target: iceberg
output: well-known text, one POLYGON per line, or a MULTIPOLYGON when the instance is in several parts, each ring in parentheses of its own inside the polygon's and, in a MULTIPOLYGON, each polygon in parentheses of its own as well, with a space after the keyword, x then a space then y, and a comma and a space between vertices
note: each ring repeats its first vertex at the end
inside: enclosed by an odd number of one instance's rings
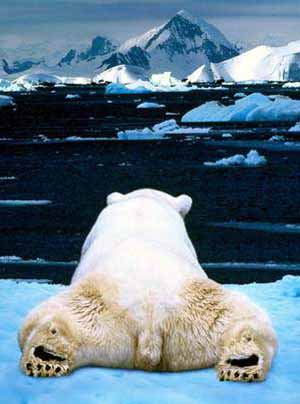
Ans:
MULTIPOLYGON (((188 78, 188 82, 193 83, 209 82, 217 80, 224 80, 228 82, 252 82, 275 81, 285 81, 289 80, 294 81, 300 81, 300 41, 296 41, 280 47, 259 46, 232 58, 218 63, 209 63, 202 65, 191 74, 188 78)), ((293 87, 293 85, 287 84, 286 88, 293 87)))
POLYGON ((129 65, 119 65, 111 68, 95 76, 92 81, 95 83, 111 83, 122 84, 124 85, 134 83, 139 80, 145 81, 149 80, 145 70, 137 66, 129 65))
POLYGON ((282 97, 276 96, 273 100, 266 96, 260 93, 254 93, 246 97, 237 100, 234 105, 225 106, 219 102, 213 101, 204 104, 186 113, 182 118, 182 122, 209 122, 246 121, 292 121, 300 119, 300 100, 293 100, 287 97, 282 97))

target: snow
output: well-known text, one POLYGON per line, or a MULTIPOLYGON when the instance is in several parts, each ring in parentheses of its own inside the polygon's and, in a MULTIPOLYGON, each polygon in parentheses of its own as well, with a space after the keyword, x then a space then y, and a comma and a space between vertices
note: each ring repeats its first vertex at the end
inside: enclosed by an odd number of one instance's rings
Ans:
POLYGON ((19 91, 22 89, 16 84, 14 84, 10 81, 5 79, 1 79, 0 77, 0 91, 3 92, 10 92, 19 91))
POLYGON ((57 76, 49 74, 43 73, 34 73, 32 74, 26 74, 16 79, 13 83, 28 90, 31 90, 40 85, 45 84, 50 84, 55 85, 62 84, 62 80, 57 76))
POLYGON ((67 85, 87 85, 91 84, 92 80, 90 78, 86 77, 63 77, 59 76, 59 80, 60 79, 62 84, 64 85, 68 84, 67 85))
POLYGON ((295 124, 293 127, 292 126, 289 130, 289 132, 300 132, 300 123, 295 124))
POLYGON ((132 130, 129 130, 118 132, 118 140, 151 140, 162 139, 165 134, 173 131, 179 128, 175 120, 171 119, 163 122, 159 124, 155 125, 150 129, 148 128, 132 130))
POLYGON ((137 66, 127 65, 118 65, 107 70, 97 75, 93 78, 93 82, 98 83, 103 82, 121 84, 125 84, 123 85, 134 83, 139 80, 147 81, 148 77, 145 70, 137 66))
POLYGON ((0 108, 5 107, 14 106, 16 105, 13 97, 8 96, 0 95, 0 108))
POLYGON ((0 200, 0 207, 5 206, 13 206, 18 207, 25 206, 29 206, 34 205, 32 206, 47 205, 52 203, 52 202, 48 200, 0 200))
MULTIPOLYGON (((171 85, 164 85, 167 84, 162 78, 162 80, 159 81, 163 83, 161 85, 154 85, 155 81, 154 82, 147 81, 139 80, 132 82, 128 84, 112 83, 106 86, 106 94, 124 94, 133 93, 137 94, 157 92, 182 92, 191 91, 197 88, 194 86, 189 87, 181 81, 172 82, 174 83, 171 85)), ((158 84, 159 80, 155 82, 158 84)), ((163 76, 163 74, 158 76, 163 76)))
POLYGON ((165 73, 157 74, 153 74, 150 79, 150 81, 154 86, 159 87, 167 87, 178 86, 182 86, 182 84, 181 80, 179 80, 173 77, 171 72, 163 72, 165 73))
POLYGON ((200 122, 233 121, 267 121, 290 120, 296 120, 300 118, 300 100, 293 100, 287 97, 277 97, 273 100, 266 96, 259 93, 253 93, 253 94, 238 100, 233 105, 225 106, 215 100, 204 104, 186 113, 182 118, 182 122, 200 122))
POLYGON ((287 82, 289 83, 285 83, 282 87, 283 88, 300 88, 300 82, 287 82))
POLYGON ((140 109, 159 108, 163 108, 167 107, 165 105, 151 102, 145 102, 140 104, 135 108, 140 109))
POLYGON ((300 277, 286 276, 280 281, 268 284, 232 285, 227 287, 244 293, 267 310, 272 319, 279 338, 279 351, 266 382, 249 384, 239 383, 221 383, 217 380, 215 370, 209 369, 190 372, 172 373, 151 373, 91 367, 80 369, 65 377, 50 379, 30 378, 23 375, 20 371, 18 365, 20 354, 16 339, 17 332, 26 313, 37 304, 64 289, 63 286, 5 280, 0 281, 0 347, 0 389, 3 402, 12 404, 29 403, 42 403, 53 404, 63 402, 67 404, 95 403, 116 404, 152 404, 158 402, 162 404, 231 404, 233 397, 236 404, 254 403, 265 404, 283 403, 292 404, 300 402, 299 375, 300 371, 299 352, 299 339, 300 319, 299 315, 300 277))
MULTIPOLYGON (((188 77, 188 81, 192 83, 222 79, 226 81, 244 82, 247 81, 273 81, 300 80, 300 41, 296 41, 280 47, 259 46, 238 56, 217 64, 213 63, 201 66, 188 77)), ((288 88, 289 84, 285 86, 288 88)))
POLYGON ((228 158, 223 158, 215 162, 204 162, 204 166, 223 167, 239 166, 250 167, 255 167, 264 165, 268 162, 264 156, 260 156, 258 152, 256 150, 252 150, 245 156, 239 154, 232 156, 228 158))

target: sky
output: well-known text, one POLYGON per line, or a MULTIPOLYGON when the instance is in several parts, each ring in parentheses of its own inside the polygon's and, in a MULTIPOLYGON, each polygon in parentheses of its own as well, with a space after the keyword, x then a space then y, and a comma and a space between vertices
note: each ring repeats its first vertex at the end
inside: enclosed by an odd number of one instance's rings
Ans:
POLYGON ((127 0, 0 0, 0 49, 17 47, 21 45, 48 41, 84 43, 97 35, 105 35, 121 42, 130 37, 138 35, 153 27, 162 23, 183 8, 195 15, 201 16, 217 26, 230 40, 245 44, 249 47, 259 44, 280 45, 293 40, 300 40, 300 0, 152 0, 139 1, 127 0))

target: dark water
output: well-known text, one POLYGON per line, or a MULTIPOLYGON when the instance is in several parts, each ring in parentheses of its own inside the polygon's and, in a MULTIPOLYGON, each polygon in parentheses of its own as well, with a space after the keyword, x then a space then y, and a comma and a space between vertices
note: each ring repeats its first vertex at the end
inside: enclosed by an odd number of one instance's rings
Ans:
MULTIPOLYGON (((19 256, 25 260, 40 258, 50 261, 71 261, 78 260, 81 246, 90 228, 105 205, 106 195, 115 191, 126 193, 138 188, 156 188, 172 194, 187 193, 194 199, 194 206, 186 221, 187 227, 198 254, 201 263, 261 263, 261 271, 253 271, 248 280, 262 279, 266 281, 274 278, 269 269, 264 268, 265 263, 294 264, 300 263, 300 230, 285 227, 284 224, 300 225, 299 214, 300 190, 300 152, 290 151, 262 150, 268 161, 266 166, 258 168, 234 168, 218 169, 204 166, 203 161, 212 161, 241 152, 249 152, 249 145, 235 147, 226 142, 178 141, 163 141, 124 142, 108 141, 84 143, 45 144, 22 146, 0 146, 0 177, 16 176, 16 180, 0 180, 0 200, 51 200, 50 205, 17 207, 0 206, 0 256, 19 256), (240 222, 238 226, 221 227, 231 222, 240 222), (249 230, 249 222, 254 224, 249 230)), ((1 277, 16 274, 21 278, 23 269, 27 277, 47 277, 39 266, 27 266, 21 270, 18 266, 1 264, 1 277)), ((220 281, 238 280, 241 270, 214 271, 215 277, 220 281)), ((47 276, 55 280, 53 273, 63 269, 53 267, 48 270, 47 276)), ((72 269, 65 267, 61 281, 65 281, 72 269)), ((292 273, 298 272, 293 266, 292 273)))

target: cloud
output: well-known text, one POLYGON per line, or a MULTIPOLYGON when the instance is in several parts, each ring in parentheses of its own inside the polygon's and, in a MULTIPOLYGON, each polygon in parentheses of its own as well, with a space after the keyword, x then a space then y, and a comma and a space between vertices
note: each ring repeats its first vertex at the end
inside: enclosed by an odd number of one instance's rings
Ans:
MULTIPOLYGON (((86 38, 96 34, 105 34, 122 40, 145 31, 153 26, 160 24, 180 9, 184 8, 211 21, 215 21, 219 19, 226 28, 226 34, 230 36, 230 31, 235 32, 241 31, 246 28, 247 34, 257 36, 257 29, 263 33, 267 34, 262 18, 268 21, 268 29, 277 31, 275 20, 279 18, 286 23, 291 19, 300 18, 300 0, 294 0, 169 0, 37 0, 0 0, 0 40, 8 39, 12 35, 24 38, 52 38, 67 35, 77 38, 86 38), (242 26, 242 20, 248 22, 246 27, 242 26), (247 28, 253 28, 253 33, 247 28), (225 23, 227 18, 230 24, 225 23), (274 25, 270 22, 274 19, 274 25)), ((288 35, 290 39, 300 39, 300 26, 288 35)))

